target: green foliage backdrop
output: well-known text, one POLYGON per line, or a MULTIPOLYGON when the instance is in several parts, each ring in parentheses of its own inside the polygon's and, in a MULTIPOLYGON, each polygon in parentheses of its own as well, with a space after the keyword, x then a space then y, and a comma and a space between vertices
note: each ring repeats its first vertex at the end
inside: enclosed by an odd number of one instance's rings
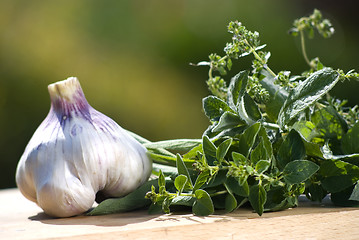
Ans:
MULTIPOLYGON (((90 104, 116 121, 122 126, 151 140, 181 138, 200 138, 203 131, 208 125, 208 121, 201 109, 201 99, 208 94, 205 83, 208 68, 194 67, 189 65, 206 59, 210 52, 222 53, 223 40, 228 37, 225 30, 227 23, 231 20, 241 20, 249 29, 260 31, 262 40, 268 44, 268 50, 272 52, 271 67, 281 69, 287 68, 299 73, 307 67, 299 51, 299 43, 286 33, 294 19, 312 12, 314 8, 320 9, 326 17, 331 19, 337 32, 330 40, 317 39, 308 42, 309 57, 320 56, 327 66, 341 67, 345 70, 359 69, 357 57, 359 50, 357 43, 359 32, 352 1, 336 1, 236 0, 216 1, 212 0, 154 1, 83 1, 48 1, 2 0, 0 4, 0 188, 15 187, 14 175, 17 163, 29 139, 37 127, 46 116, 50 106, 46 85, 71 76, 78 77, 90 104)), ((334 89, 337 95, 349 99, 352 105, 358 104, 355 88, 351 88, 349 82, 334 89)), ((251 64, 243 60, 243 65, 251 64)))

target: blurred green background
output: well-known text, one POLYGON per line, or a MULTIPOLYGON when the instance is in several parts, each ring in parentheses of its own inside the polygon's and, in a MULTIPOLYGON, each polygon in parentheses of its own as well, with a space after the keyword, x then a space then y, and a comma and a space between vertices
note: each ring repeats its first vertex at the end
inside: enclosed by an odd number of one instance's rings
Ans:
MULTIPOLYGON (((230 40, 226 28, 228 21, 241 20, 249 29, 260 31, 262 43, 268 44, 266 50, 271 51, 270 67, 275 71, 288 70, 298 74, 307 68, 300 52, 299 41, 286 34, 294 19, 312 13, 314 8, 320 9, 325 16, 331 20, 337 32, 329 41, 319 37, 307 43, 309 57, 319 56, 325 65, 349 70, 354 68, 358 70, 358 22, 355 1, 347 1, 229 0, 220 1, 210 0, 124 1, 120 0, 112 1, 79 0, 73 1, 0 0, 0 188, 15 187, 14 175, 17 163, 33 133, 49 111, 50 103, 46 85, 71 76, 78 77, 89 102, 93 107, 111 117, 123 127, 152 140, 160 140, 178 138, 199 138, 208 125, 208 121, 202 112, 201 99, 208 94, 205 82, 207 78, 207 68, 189 65, 207 59, 208 54, 214 52, 222 54, 225 42, 230 40)), ((340 85, 333 90, 336 96, 349 99, 351 106, 359 103, 357 95, 358 83, 353 82, 340 85)), ((236 69, 248 68, 250 63, 246 59, 236 62, 236 69)))

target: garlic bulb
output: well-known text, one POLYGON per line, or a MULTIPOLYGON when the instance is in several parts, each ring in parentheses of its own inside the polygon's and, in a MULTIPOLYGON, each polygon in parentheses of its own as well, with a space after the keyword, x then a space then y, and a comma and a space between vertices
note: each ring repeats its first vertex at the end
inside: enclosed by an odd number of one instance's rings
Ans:
POLYGON ((149 179, 152 167, 152 161, 147 157, 145 148, 110 118, 92 108, 86 100, 77 78, 72 77, 65 80, 49 85, 48 89, 51 100, 51 107, 47 116, 35 132, 28 144, 18 164, 16 175, 16 183, 23 195, 30 200, 35 202, 49 215, 59 217, 66 217, 81 214, 92 207, 98 192, 107 197, 121 197, 133 191, 149 179))

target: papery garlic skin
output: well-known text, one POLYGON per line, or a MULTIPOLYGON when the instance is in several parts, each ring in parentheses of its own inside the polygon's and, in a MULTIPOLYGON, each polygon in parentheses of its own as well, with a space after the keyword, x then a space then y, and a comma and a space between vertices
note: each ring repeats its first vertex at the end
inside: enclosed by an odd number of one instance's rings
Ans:
POLYGON ((97 192, 101 191, 102 194, 108 197, 121 197, 133 191, 147 181, 151 173, 152 163, 146 154, 146 149, 122 128, 110 118, 92 108, 87 102, 77 79, 72 77, 48 86, 51 102, 51 108, 47 116, 32 136, 18 164, 16 175, 16 183, 23 195, 30 200, 35 202, 49 215, 59 217, 66 217, 81 214, 93 206, 97 192))

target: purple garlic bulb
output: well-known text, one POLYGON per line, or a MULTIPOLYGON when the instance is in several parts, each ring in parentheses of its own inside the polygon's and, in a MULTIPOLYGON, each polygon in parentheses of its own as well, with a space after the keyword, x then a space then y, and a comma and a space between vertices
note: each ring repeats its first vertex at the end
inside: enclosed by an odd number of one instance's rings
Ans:
POLYGON ((30 200, 36 203, 49 215, 57 217, 67 217, 77 215, 85 212, 93 206, 97 193, 104 197, 119 197, 124 196, 133 191, 147 181, 151 173, 152 163, 146 154, 146 149, 114 121, 90 106, 85 97, 77 78, 72 77, 65 80, 50 84, 48 88, 51 100, 51 107, 47 116, 32 136, 18 164, 16 174, 16 183, 22 194, 30 200))

